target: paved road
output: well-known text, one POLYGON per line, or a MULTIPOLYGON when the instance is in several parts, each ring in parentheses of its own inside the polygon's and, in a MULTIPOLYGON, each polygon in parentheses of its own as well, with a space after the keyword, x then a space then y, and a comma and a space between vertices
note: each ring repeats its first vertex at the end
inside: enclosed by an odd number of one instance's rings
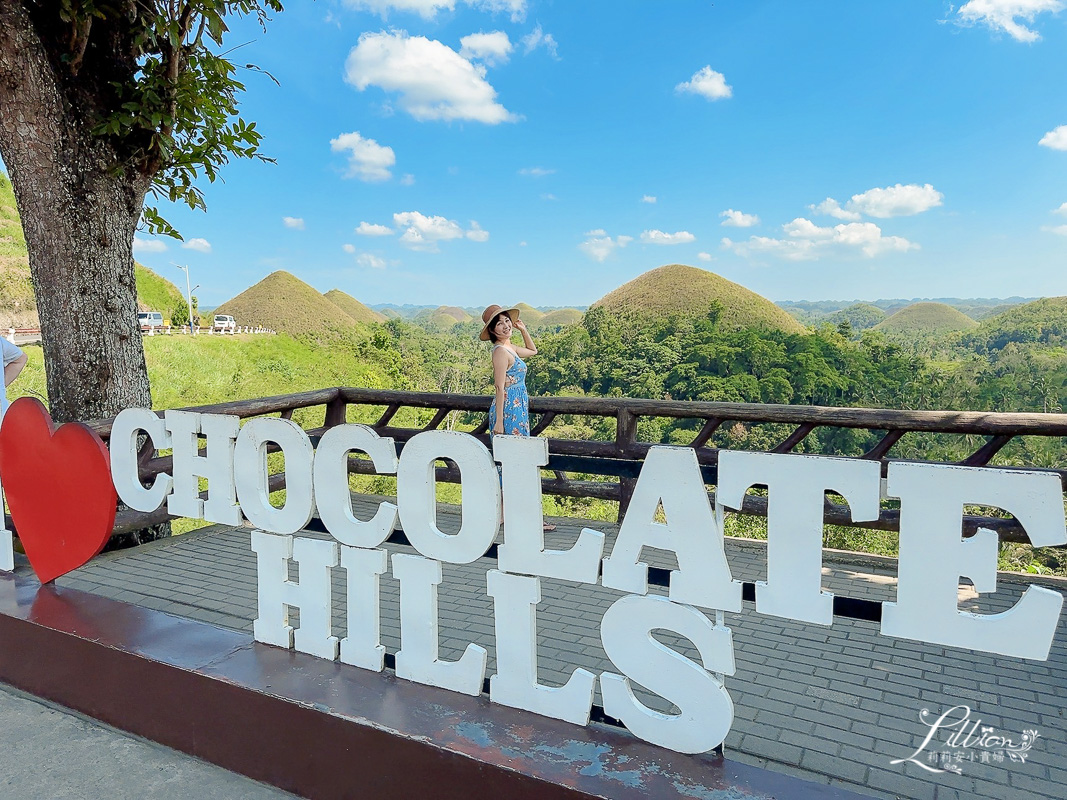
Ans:
POLYGON ((295 796, 151 742, 132 736, 0 683, 0 796, 8 800, 172 800, 289 800, 295 796))
MULTIPOLYGON (((1034 800, 1062 800, 1067 794, 1067 614, 1062 618, 1048 663, 973 653, 881 636, 875 623, 843 619, 826 628, 757 614, 748 602, 742 612, 725 616, 734 636, 737 674, 726 679, 737 715, 725 745, 729 757, 880 798, 1034 800), (1023 729, 1037 729, 1040 735, 1025 762, 962 763, 962 774, 926 772, 914 764, 890 765, 891 759, 908 757, 927 732, 918 719, 921 708, 942 712, 962 702, 1001 734, 1018 737, 1023 729)), ((217 526, 137 548, 102 556, 57 583, 250 633, 256 610, 256 566, 248 529, 217 526)), ((575 667, 614 671, 599 642, 599 616, 620 594, 607 588, 545 580, 538 610, 540 675, 543 682, 560 686, 575 667)), ((486 594, 485 573, 496 562, 482 558, 469 566, 446 565, 440 590, 441 658, 456 659, 469 641, 488 648, 490 675, 495 662, 491 601, 486 594)), ((895 597, 895 563, 888 559, 863 567, 834 562, 828 553, 823 587, 840 595, 883 600, 895 597)), ((1002 574, 997 593, 977 599, 969 586, 960 586, 961 607, 986 613, 1004 611, 1016 602, 1026 583, 1002 574)), ((726 550, 734 576, 748 581, 766 579, 765 552, 760 543, 729 540, 726 550)), ((382 579, 382 642, 391 653, 399 648, 398 583, 387 573, 382 579)), ((584 524, 605 532, 611 545, 617 526, 561 518, 549 547, 569 547, 584 524)), ((334 572, 335 631, 345 630, 344 571, 334 572)), ((356 514, 368 519, 377 503, 368 499, 357 502, 356 514)), ((677 567, 646 549, 645 557, 656 566, 677 567)), ((448 530, 447 516, 456 512, 443 507, 441 527, 448 530)), ((670 642, 686 653, 687 642, 670 642)))

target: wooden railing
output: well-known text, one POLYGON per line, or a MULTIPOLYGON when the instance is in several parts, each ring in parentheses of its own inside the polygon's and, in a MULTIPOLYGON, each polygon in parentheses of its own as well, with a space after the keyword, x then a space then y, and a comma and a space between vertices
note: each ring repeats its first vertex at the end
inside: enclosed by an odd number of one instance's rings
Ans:
MULTIPOLYGON (((532 435, 548 437, 552 477, 542 481, 545 494, 618 501, 620 519, 627 506, 643 459, 654 443, 638 440, 638 422, 645 417, 692 420, 695 433, 685 445, 694 448, 707 484, 716 484, 718 448, 711 444, 712 436, 727 424, 778 424, 792 429, 770 452, 791 453, 819 428, 858 429, 877 433, 877 443, 857 458, 880 461, 884 478, 891 448, 909 433, 930 433, 987 438, 957 464, 983 467, 1016 436, 1067 437, 1067 414, 956 412, 648 400, 627 398, 532 397, 530 403, 532 435), (563 416, 614 420, 614 438, 601 441, 552 437, 551 425, 563 416), (572 473, 596 476, 603 480, 575 479, 572 473)), ((323 407, 323 424, 306 430, 314 442, 327 429, 359 416, 383 436, 394 438, 399 447, 417 433, 438 428, 458 414, 477 421, 469 432, 487 444, 489 395, 464 395, 349 388, 330 389, 183 409, 249 418, 274 414, 291 419, 295 411, 323 407), (395 421, 401 409, 434 410, 428 421, 416 427, 401 426, 395 421)), ((899 511, 884 508, 878 520, 853 523, 847 504, 826 501, 825 523, 894 531, 899 529, 899 511)), ((969 515, 964 517, 964 535, 971 535, 980 527, 995 530, 1003 541, 1028 542, 1022 527, 1012 518, 969 515)), ((114 533, 126 532, 168 519, 165 507, 150 514, 119 512, 114 533)), ((142 479, 171 470, 171 457, 156 457, 148 441, 141 453, 142 479)), ((766 498, 749 495, 741 513, 766 516, 766 498)), ((371 462, 354 457, 349 459, 350 473, 373 473, 371 462)), ((439 468, 438 480, 457 483, 459 476, 455 468, 439 468)), ((111 419, 90 424, 104 439, 110 435, 111 419)), ((284 475, 271 475, 271 490, 284 488, 284 475)), ((1067 468, 1047 470, 1056 473, 1067 488, 1067 468)))

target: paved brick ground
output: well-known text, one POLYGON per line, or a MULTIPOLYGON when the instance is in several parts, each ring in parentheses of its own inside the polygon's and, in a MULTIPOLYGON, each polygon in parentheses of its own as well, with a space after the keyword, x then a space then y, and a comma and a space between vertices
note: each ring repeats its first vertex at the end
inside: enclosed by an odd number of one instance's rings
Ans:
MULTIPOLYGON (((882 637, 874 623, 845 620, 823 627, 758 615, 748 602, 742 612, 725 617, 734 634, 737 674, 727 679, 737 715, 726 745, 730 757, 874 796, 941 800, 945 798, 1056 799, 1067 798, 1067 615, 1062 616, 1049 662, 1031 662, 882 637), (910 756, 928 731, 918 718, 922 708, 936 715, 964 703, 983 724, 1016 739, 1025 728, 1040 734, 1024 762, 961 763, 962 774, 930 773, 911 763, 891 765, 890 760, 910 756)), ((216 526, 133 550, 104 555, 57 583, 238 630, 250 631, 256 612, 256 566, 247 529, 216 526)), ((560 686, 575 667, 614 671, 599 642, 599 619, 620 593, 601 587, 542 580, 543 600, 537 611, 541 680, 560 686)), ((489 650, 489 675, 494 671, 492 604, 485 591, 485 574, 496 562, 483 558, 468 566, 444 565, 445 582, 440 586, 441 658, 456 659, 470 641, 489 650)), ((861 559, 862 565, 841 562, 849 557, 827 552, 823 587, 841 595, 881 600, 895 597, 895 563, 890 559, 861 559)), ((1001 574, 997 593, 978 599, 970 587, 961 586, 961 607, 989 613, 1005 610, 1015 603, 1029 579, 1001 574)), ((765 551, 759 542, 728 540, 728 557, 735 577, 751 580, 765 579, 765 551)), ((398 583, 387 573, 382 579, 382 641, 390 653, 399 649, 398 583)), ((616 526, 561 518, 549 546, 566 547, 586 524, 614 538, 616 526)), ((343 571, 335 571, 335 631, 343 635, 345 621, 343 571)), ((378 501, 360 497, 356 514, 368 519, 378 501)), ((441 507, 442 528, 459 524, 455 508, 441 507)), ((672 567, 670 562, 645 553, 656 566, 672 567)), ((1044 580, 1065 593, 1067 583, 1044 580)), ((928 750, 947 751, 945 744, 932 744, 928 750)), ((687 653, 687 641, 670 643, 687 653)))

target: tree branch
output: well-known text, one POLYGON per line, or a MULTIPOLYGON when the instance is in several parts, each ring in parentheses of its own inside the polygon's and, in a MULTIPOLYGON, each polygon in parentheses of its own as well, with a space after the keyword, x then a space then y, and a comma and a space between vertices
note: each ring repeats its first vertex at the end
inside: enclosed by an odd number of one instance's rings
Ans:
POLYGON ((88 16, 73 23, 73 29, 70 44, 70 48, 72 55, 69 65, 71 75, 77 75, 83 60, 89 41, 90 32, 92 27, 92 16, 88 16))

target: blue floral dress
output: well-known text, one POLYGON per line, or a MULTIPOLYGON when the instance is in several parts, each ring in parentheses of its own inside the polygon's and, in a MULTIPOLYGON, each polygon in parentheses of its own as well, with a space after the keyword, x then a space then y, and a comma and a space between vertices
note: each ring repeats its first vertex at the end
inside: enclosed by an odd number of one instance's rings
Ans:
MULTIPOLYGON (((514 353, 514 362, 507 370, 505 378, 505 399, 503 415, 503 427, 505 435, 530 435, 529 410, 529 397, 525 384, 527 367, 518 355, 514 353)), ((495 395, 489 410, 489 431, 492 432, 496 425, 498 411, 495 395)))

